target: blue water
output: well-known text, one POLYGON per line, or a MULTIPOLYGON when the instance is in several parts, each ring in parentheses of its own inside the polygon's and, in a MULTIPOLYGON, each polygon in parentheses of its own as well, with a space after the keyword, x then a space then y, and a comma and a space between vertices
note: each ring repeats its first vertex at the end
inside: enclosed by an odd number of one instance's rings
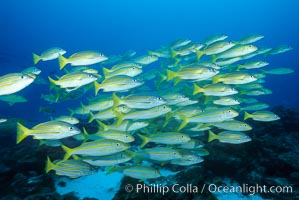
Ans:
MULTIPOLYGON (((266 37, 259 42, 259 46, 266 46, 273 47, 284 44, 292 46, 293 50, 284 54, 276 55, 265 59, 274 67, 290 67, 296 70, 294 74, 268 77, 265 86, 273 91, 272 95, 260 98, 273 106, 278 105, 294 108, 299 108, 298 81, 299 69, 298 65, 299 37, 299 29, 297 25, 299 17, 298 8, 299 2, 295 0, 253 0, 247 1, 225 0, 187 0, 183 1, 173 0, 145 0, 141 1, 135 0, 109 0, 104 1, 92 0, 81 1, 77 0, 51 0, 46 1, 30 0, 25 1, 12 0, 0 2, 0 75, 20 71, 25 67, 33 65, 32 52, 40 53, 53 46, 58 46, 68 51, 67 55, 84 50, 97 50, 108 56, 122 54, 128 50, 135 50, 139 55, 143 55, 149 50, 154 50, 179 38, 188 38, 196 42, 202 42, 207 36, 219 33, 228 34, 230 40, 235 40, 252 33, 262 34, 266 37)), ((45 101, 40 98, 41 93, 47 93, 50 88, 46 85, 31 85, 20 93, 30 100, 27 104, 21 103, 9 108, 6 103, 0 102, 1 115, 7 117, 22 117, 37 119, 42 115, 38 112, 38 107, 48 105, 45 101)), ((42 76, 46 78, 51 73, 59 73, 57 60, 41 62, 37 65, 42 69, 42 76)), ((62 114, 68 114, 66 109, 68 105, 64 104, 54 105, 62 108, 62 114)), ((79 105, 79 102, 70 102, 70 104, 79 105)))

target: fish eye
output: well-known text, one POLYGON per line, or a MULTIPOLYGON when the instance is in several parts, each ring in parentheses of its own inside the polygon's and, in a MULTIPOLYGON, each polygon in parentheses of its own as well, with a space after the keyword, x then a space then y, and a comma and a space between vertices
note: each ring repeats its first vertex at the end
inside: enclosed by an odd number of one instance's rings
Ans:
POLYGON ((184 139, 184 136, 182 134, 181 138, 184 139))
POLYGON ((166 106, 164 104, 163 109, 166 109, 166 106))
POLYGON ((72 125, 70 128, 69 126, 69 130, 73 130, 73 129, 72 125))
POLYGON ((228 110, 229 113, 231 113, 231 110, 228 110))
POLYGON ((174 152, 173 151, 173 155, 176 155, 178 153, 174 152))
POLYGON ((119 147, 120 145, 120 143, 116 143, 116 146, 119 147))
POLYGON ((126 138, 128 138, 128 135, 125 135, 126 138))

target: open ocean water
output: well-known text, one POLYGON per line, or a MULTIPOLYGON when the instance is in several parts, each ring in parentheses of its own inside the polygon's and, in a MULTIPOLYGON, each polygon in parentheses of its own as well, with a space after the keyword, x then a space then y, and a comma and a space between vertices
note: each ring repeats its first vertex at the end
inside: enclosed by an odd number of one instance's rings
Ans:
POLYGON ((299 65, 298 56, 299 52, 298 1, 294 0, 209 0, 162 1, 154 0, 101 1, 59 0, 44 1, 32 0, 22 1, 12 0, 0 2, 0 151, 2 155, 0 159, 0 199, 126 199, 299 199, 299 177, 299 91, 298 87, 299 65), (213 101, 232 94, 214 95, 204 92, 209 85, 222 84, 222 88, 214 89, 220 92, 226 85, 239 92, 231 95, 242 104, 236 105, 217 104, 213 101), (208 45, 223 41, 235 43, 233 47, 208 55, 208 45), (251 126, 248 130, 237 129, 234 124, 234 129, 215 126, 234 119, 251 126), (55 46, 67 51, 50 59, 42 58, 42 53, 55 46), (258 48, 246 54, 239 51, 232 56, 222 57, 230 49, 246 46, 258 48), (255 61, 268 62, 267 66, 251 69, 242 69, 242 65, 255 61), (75 124, 53 120, 60 116, 71 117, 72 112, 79 122, 75 124), (70 77, 67 83, 53 81, 72 74, 76 68, 83 78, 77 75, 70 77), (242 38, 259 35, 264 37, 247 43, 240 43, 242 38), (40 70, 41 74, 26 73, 22 70, 35 66, 40 70), (241 59, 231 64, 211 66, 232 58, 241 59), (129 124, 122 132, 110 133, 107 129, 113 130, 123 126, 124 122, 129 124), (92 164, 86 161, 110 160, 111 164, 92 164), (181 147, 188 141, 196 141, 197 147, 181 147), (80 65, 71 60, 73 53, 86 53, 76 58, 80 65), (92 102, 105 102, 109 104, 99 104, 96 109, 90 109, 92 102), (215 73, 206 77, 192 78, 196 74, 215 73), (253 54, 263 48, 270 48, 267 53, 253 54), (34 64, 33 53, 39 55, 41 60, 34 64), (16 83, 25 76, 33 81, 16 83), (139 70, 138 74, 128 74, 132 68, 139 70), (197 67, 208 70, 203 72, 193 71, 197 67), (145 123, 144 127, 137 128, 136 122, 145 123), (285 52, 277 51, 277 47, 288 48, 285 52), (260 103, 250 109, 245 108, 253 103, 260 103), (253 83, 261 84, 259 88, 251 88, 253 83), (124 141, 123 137, 133 137, 132 141, 124 141), (217 39, 208 44, 207 39, 212 37, 217 39), (80 146, 85 152, 74 152, 80 146), (51 122, 40 128, 38 125, 45 122, 51 122), (226 111, 237 115, 227 117, 226 111), (149 97, 160 97, 160 105, 157 100, 149 97), (258 102, 244 102, 253 98, 258 102), (253 58, 245 59, 251 52, 253 58), (195 92, 196 85, 200 87, 200 91, 195 92), (116 70, 116 78, 110 79, 116 70), (238 77, 246 82, 237 82, 238 77), (179 98, 188 98, 183 103, 179 98), (236 72, 237 77, 229 77, 236 72), (207 115, 212 115, 211 119, 206 119, 207 115), (83 135, 85 128, 89 134, 83 135), (85 156, 98 156, 91 159, 85 156), (270 71, 281 68, 279 72, 270 71), (64 67, 64 58, 68 63, 64 67), (204 66, 201 61, 210 64, 204 66), (113 138, 112 134, 121 134, 113 138), (12 73, 19 73, 15 78, 12 73), (95 88, 100 91, 95 95, 95 88), (99 119, 100 125, 93 118, 99 119), (191 130, 197 126, 197 131, 191 130))

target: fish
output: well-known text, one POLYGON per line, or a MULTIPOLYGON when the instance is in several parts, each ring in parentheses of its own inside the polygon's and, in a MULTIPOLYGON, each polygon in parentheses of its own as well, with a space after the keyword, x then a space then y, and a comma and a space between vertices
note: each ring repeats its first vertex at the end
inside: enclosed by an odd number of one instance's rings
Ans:
POLYGON ((262 70, 262 73, 267 74, 276 75, 280 75, 289 74, 294 72, 294 70, 290 68, 273 68, 275 69, 267 70, 262 70))
POLYGON ((253 51, 257 51, 258 48, 252 45, 237 45, 221 53, 214 55, 213 56, 213 61, 215 61, 221 58, 224 59, 232 58, 237 57, 243 56, 255 52, 253 51))
POLYGON ((54 119, 54 120, 59 121, 68 122, 66 123, 73 124, 74 125, 79 123, 79 120, 77 118, 69 116, 60 116, 54 119))
POLYGON ((238 65, 237 70, 244 69, 255 69, 264 67, 268 65, 269 65, 269 63, 264 61, 250 61, 252 62, 248 62, 242 65, 238 65))
POLYGON ((109 174, 115 171, 122 171, 123 174, 132 178, 138 179, 142 181, 149 179, 153 179, 161 177, 161 176, 160 172, 156 169, 152 167, 139 165, 134 165, 136 166, 130 166, 118 168, 113 166, 109 169, 107 173, 109 174))
POLYGON ((116 112, 121 113, 129 113, 132 109, 126 106, 122 105, 113 109, 109 109, 102 111, 97 112, 99 113, 93 114, 92 112, 88 113, 90 114, 90 118, 88 122, 89 123, 96 119, 99 120, 107 120, 112 119, 116 117, 117 117, 116 112))
POLYGON ((256 102, 258 103, 249 104, 244 107, 241 107, 240 111, 241 110, 251 111, 254 110, 252 111, 261 110, 268 108, 269 106, 268 104, 264 103, 256 102))
POLYGON ((39 75, 41 72, 42 71, 38 68, 34 66, 30 67, 29 67, 23 70, 21 73, 24 74, 31 75, 29 74, 39 75))
POLYGON ((63 144, 61 140, 57 139, 59 140, 40 140, 40 145, 39 143, 40 146, 45 145, 51 147, 59 147, 63 144))
POLYGON ((217 35, 213 35, 206 38, 203 43, 207 46, 208 46, 216 42, 224 40, 227 38, 228 38, 228 36, 224 34, 215 34, 217 35))
POLYGON ((242 91, 241 89, 240 94, 244 94, 250 96, 256 96, 265 95, 272 94, 272 91, 268 89, 264 88, 260 88, 262 89, 250 90, 246 90, 242 91))
POLYGON ((102 95, 98 98, 92 99, 89 103, 88 105, 81 104, 82 109, 88 113, 91 111, 103 111, 113 107, 113 101, 111 96, 102 95))
POLYGON ((162 97, 156 96, 135 95, 130 95, 123 98, 119 98, 114 92, 112 96, 113 98, 113 108, 114 108, 119 105, 124 105, 130 108, 139 109, 147 109, 162 105, 166 104, 167 102, 162 97))
POLYGON ((253 34, 253 35, 246 36, 236 42, 237 43, 243 45, 250 44, 260 40, 264 38, 264 36, 262 35, 257 34, 253 34))
POLYGON ((204 161, 204 159, 194 153, 191 153, 190 152, 183 154, 182 157, 183 158, 171 160, 170 163, 171 164, 183 166, 188 166, 200 163, 204 161))
POLYGON ((93 167, 89 164, 85 162, 79 160, 75 160, 59 161, 55 163, 52 162, 48 156, 45 170, 47 174, 50 170, 54 170, 56 174, 62 176, 66 176, 73 179, 88 175, 94 174, 97 172, 96 168, 93 167))
POLYGON ((169 106, 165 105, 161 105, 153 108, 137 111, 134 111, 124 114, 117 112, 115 112, 117 117, 118 117, 117 124, 118 127, 122 122, 124 120, 130 119, 133 120, 137 120, 152 119, 163 115, 171 111, 171 109, 169 106))
POLYGON ((190 42, 191 44, 191 40, 190 39, 182 38, 180 39, 178 39, 174 41, 170 44, 169 43, 169 48, 173 49, 177 49, 178 48, 189 44, 190 42))
POLYGON ((171 58, 175 58, 177 55, 182 56, 186 56, 192 54, 190 53, 195 53, 201 49, 204 45, 199 43, 199 44, 190 43, 186 45, 175 49, 176 50, 172 49, 170 50, 171 54, 171 58))
POLYGON ((71 66, 83 66, 90 65, 102 62, 108 60, 108 56, 107 58, 104 54, 94 51, 83 51, 73 54, 68 58, 66 58, 61 55, 58 56, 58 58, 60 69, 61 71, 67 64, 71 64, 71 66))
POLYGON ((157 161, 170 161, 170 160, 182 158, 182 156, 179 150, 168 147, 155 147, 151 148, 147 148, 137 152, 134 152, 137 154, 134 156, 139 157, 145 159, 147 159, 157 161))
POLYGON ((248 124, 244 122, 233 119, 232 120, 228 120, 221 122, 213 123, 209 123, 213 126, 218 127, 216 128, 232 131, 248 131, 252 130, 252 127, 248 124))
POLYGON ((166 105, 173 106, 171 105, 176 105, 185 101, 189 100, 189 98, 183 94, 174 92, 171 92, 167 93, 163 93, 162 92, 161 97, 167 101, 166 105))
POLYGON ((145 136, 140 134, 137 134, 142 141, 140 148, 143 148, 147 143, 152 142, 153 142, 157 144, 170 144, 168 145, 177 144, 181 144, 187 142, 191 139, 188 135, 176 132, 154 132, 156 133, 145 136))
POLYGON ((234 42, 224 41, 218 41, 216 42, 211 44, 205 47, 202 51, 198 51, 196 52, 197 56, 197 59, 200 59, 202 55, 213 55, 221 53, 235 46, 236 44, 234 42))
POLYGON ((121 152, 110 155, 102 156, 98 156, 80 157, 79 160, 81 160, 85 162, 90 164, 90 165, 98 167, 102 167, 113 166, 118 164, 125 163, 133 159, 135 155, 135 154, 128 150, 121 152))
POLYGON ((130 148, 130 145, 126 143, 119 141, 111 139, 98 139, 96 140, 82 143, 80 146, 74 148, 70 148, 66 146, 63 145, 61 146, 65 153, 63 160, 68 160, 70 156, 75 155, 99 156, 111 155, 112 154, 124 151, 130 148))
POLYGON ((44 139, 55 140, 64 138, 79 134, 81 133, 80 129, 79 129, 73 125, 66 122, 60 121, 48 121, 39 124, 30 129, 25 127, 21 123, 17 122, 17 134, 16 141, 17 145, 19 143, 27 137, 32 135, 34 139, 39 139, 37 140, 44 139))
POLYGON ((276 47, 272 49, 266 53, 265 52, 265 56, 272 55, 274 55, 284 53, 289 51, 293 49, 294 48, 288 45, 282 45, 277 47, 276 47))
MULTIPOLYGON (((193 80, 195 81, 206 80, 214 76, 220 72, 212 68, 208 68, 199 66, 193 66, 191 67, 181 67, 179 71, 178 72, 170 71, 172 70, 167 70, 167 79, 168 81, 174 79, 174 78, 178 78, 178 80, 193 80)), ((176 86, 176 83, 175 84, 176 86)))
POLYGON ((40 60, 44 61, 53 60, 57 58, 61 55, 63 55, 67 52, 61 48, 57 47, 53 47, 53 48, 48 49, 41 53, 41 55, 38 55, 34 53, 32 54, 33 56, 33 60, 34 64, 37 64, 40 60))
POLYGON ((138 57, 134 59, 133 60, 134 63, 144 65, 148 65, 152 63, 157 61, 158 59, 158 57, 151 55, 147 55, 139 57, 138 57))
POLYGON ((124 143, 130 143, 136 140, 135 139, 131 134, 130 134, 126 132, 117 130, 116 130, 98 131, 98 132, 91 134, 88 133, 84 127, 83 129, 83 133, 85 138, 91 140, 96 140, 100 138, 111 139, 123 142, 124 143))
POLYGON ((219 105, 230 106, 236 105, 240 104, 240 100, 239 102, 238 99, 228 96, 224 96, 222 97, 218 98, 220 99, 213 100, 213 104, 219 105))
POLYGON ((177 145, 177 148, 184 149, 195 149, 204 147, 204 143, 201 141, 197 139, 192 139, 188 140, 188 141, 181 144, 177 145))
POLYGON ((81 87, 90 83, 92 83, 98 79, 98 77, 93 74, 90 74, 82 72, 75 72, 73 73, 67 74, 61 77, 57 80, 55 80, 50 77, 48 77, 51 85, 50 88, 53 88, 54 86, 58 86, 61 88, 66 89, 67 92, 73 91, 81 87))
POLYGON ((225 84, 244 84, 253 82, 257 80, 257 78, 252 75, 251 75, 247 73, 236 72, 234 73, 230 73, 222 74, 219 76, 214 76, 213 79, 213 83, 217 83, 222 82, 225 84))
POLYGON ((0 123, 3 123, 7 121, 8 120, 4 118, 0 118, 0 123))
POLYGON ((238 93, 238 91, 237 90, 233 88, 228 85, 223 84, 219 83, 215 84, 209 84, 204 86, 203 88, 194 83, 193 88, 194 86, 193 95, 199 94, 198 93, 202 92, 207 96, 221 96, 219 97, 233 95, 238 93))
POLYGON ((99 126, 100 127, 105 131, 111 130, 128 131, 126 132, 135 131, 144 128, 148 126, 149 126, 149 124, 148 122, 140 121, 124 121, 118 126, 115 124, 108 125, 98 120, 96 120, 99 126))
POLYGON ((210 142, 216 139, 218 139, 220 142, 225 143, 235 144, 239 144, 251 141, 251 138, 244 133, 243 132, 233 131, 224 131, 220 133, 217 135, 211 131, 209 131, 209 137, 208 142, 210 142))
POLYGON ((11 73, 1 76, 0 77, 0 96, 4 95, 8 95, 13 94, 20 91, 28 86, 34 81, 35 77, 35 76, 23 74, 24 73, 11 73))
POLYGON ((140 80, 136 79, 123 75, 118 75, 120 76, 115 76, 108 79, 106 79, 101 83, 94 81, 95 91, 95 95, 97 95, 99 90, 102 89, 103 89, 104 92, 122 92, 135 88, 144 84, 144 82, 140 80))
POLYGON ((248 120, 247 119, 251 118, 256 121, 262 121, 266 122, 271 121, 275 121, 280 119, 280 117, 274 113, 269 111, 257 111, 250 114, 245 111, 244 114, 244 120, 248 120))
POLYGON ((178 131, 185 127, 188 123, 205 123, 220 122, 231 119, 238 116, 239 114, 238 112, 232 109, 228 108, 222 108, 220 109, 215 109, 208 111, 200 113, 199 114, 192 117, 186 117, 182 114, 181 113, 181 118, 183 121, 178 129, 178 131))
POLYGON ((54 107, 48 106, 40 106, 39 108, 39 112, 41 112, 45 114, 51 115, 56 113, 56 111, 54 107))
MULTIPOLYGON (((210 154, 204 147, 207 142, 218 140, 223 146, 231 144, 242 144, 251 141, 252 119, 258 121, 274 121, 281 118, 274 113, 266 110, 271 105, 260 101, 259 96, 272 94, 271 90, 265 87, 268 83, 268 76, 293 73, 295 68, 280 67, 272 68, 267 57, 289 51, 293 48, 285 44, 272 48, 258 46, 256 42, 264 38, 264 35, 254 34, 248 35, 238 40, 227 40, 228 35, 218 34, 208 37, 202 41, 192 41, 188 39, 179 39, 137 56, 137 52, 132 50, 118 55, 106 56, 96 51, 82 51, 66 57, 57 53, 50 59, 58 59, 58 65, 61 70, 50 70, 49 81, 44 82, 50 86, 50 91, 40 97, 51 104, 40 107, 40 111, 50 114, 49 121, 36 123, 32 128, 24 127, 25 121, 3 118, 2 129, 12 125, 17 127, 16 143, 20 143, 29 136, 39 140, 40 144, 63 149, 63 160, 52 161, 47 158, 46 171, 55 171, 56 175, 76 178, 94 173, 99 169, 105 169, 108 174, 118 170, 124 175, 143 181, 164 176, 159 166, 164 164, 191 167, 204 161, 203 157, 210 154), (59 115, 61 105, 70 111, 69 115, 59 115), (74 67, 65 68, 69 64, 74 67)), ((0 76, 0 99, 10 98, 16 102, 15 94, 31 84, 16 86, 18 78, 9 78, 3 81, 0 76), (6 92, 1 96, 1 89, 7 87, 6 91, 12 92, 8 98, 6 92)), ((20 73, 11 73, 30 77, 36 88, 39 80, 44 80, 41 70, 34 66, 27 68, 20 73)))
POLYGON ((114 69, 110 70, 108 69, 103 67, 103 73, 105 78, 110 78, 114 76, 123 75, 129 76, 130 77, 134 77, 142 73, 142 68, 137 65, 138 66, 131 66, 127 68, 121 68, 113 70, 114 69))
POLYGON ((11 94, 9 95, 4 95, 0 96, 0 101, 2 101, 6 102, 11 106, 12 106, 16 103, 23 103, 27 102, 27 99, 24 97, 20 95, 16 94, 11 94))

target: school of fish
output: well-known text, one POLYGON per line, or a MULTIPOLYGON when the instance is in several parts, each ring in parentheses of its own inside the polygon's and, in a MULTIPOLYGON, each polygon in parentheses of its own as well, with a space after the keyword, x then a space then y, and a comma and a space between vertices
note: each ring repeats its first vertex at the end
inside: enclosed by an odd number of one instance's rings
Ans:
MULTIPOLYGON (((33 61, 34 65, 56 59, 60 65, 56 66, 65 74, 59 77, 51 73, 46 81, 40 77, 41 70, 33 65, 21 72, 7 74, 0 77, 0 100, 13 104, 28 101, 17 93, 33 83, 49 84, 50 94, 42 94, 41 98, 49 103, 54 105, 58 103, 67 105, 67 100, 77 100, 79 107, 69 108, 70 112, 39 123, 32 127, 28 127, 23 123, 17 122, 16 144, 28 137, 39 140, 41 145, 47 145, 51 147, 61 147, 64 154, 60 160, 53 161, 48 156, 45 168, 46 172, 54 171, 57 175, 75 178, 95 173, 101 168, 105 168, 108 174, 118 170, 127 176, 142 180, 157 178, 161 176, 159 168, 165 164, 187 166, 201 163, 209 153, 204 147, 209 142, 217 140, 228 145, 239 144, 251 141, 248 133, 252 128, 248 119, 265 122, 279 120, 279 116, 268 110, 269 104, 258 101, 258 96, 273 93, 263 85, 267 76, 289 74, 295 71, 291 68, 274 68, 265 60, 270 56, 291 51, 292 47, 285 45, 272 48, 255 46, 255 42, 265 38, 261 35, 249 35, 237 41, 229 41, 227 35, 219 34, 208 37, 200 44, 187 39, 180 39, 142 56, 136 56, 136 52, 130 51, 120 56, 107 56, 96 51, 81 51, 65 57, 66 50, 56 47, 44 51, 40 55, 33 53, 33 61), (64 145, 65 138, 73 142, 74 146, 64 145), (91 124, 97 127, 97 131, 91 131, 91 124)), ((50 112, 49 107, 39 109, 50 112)), ((6 119, 2 119, 1 123, 5 123, 6 119)))

